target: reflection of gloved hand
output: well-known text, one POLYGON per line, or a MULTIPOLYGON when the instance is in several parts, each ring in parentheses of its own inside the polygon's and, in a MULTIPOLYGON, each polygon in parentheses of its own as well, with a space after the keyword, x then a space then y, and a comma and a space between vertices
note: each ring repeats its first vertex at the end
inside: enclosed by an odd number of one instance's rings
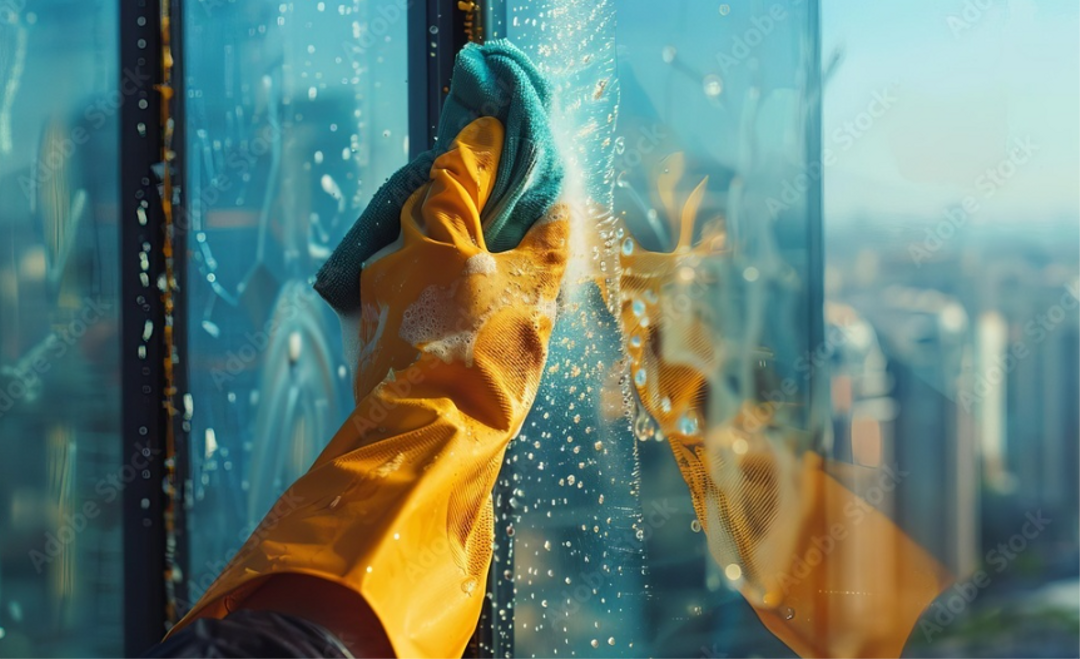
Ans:
MULTIPOLYGON (((691 495, 693 506, 714 558, 727 575, 738 583, 751 601, 761 602, 765 572, 788 558, 795 547, 800 508, 798 499, 799 457, 793 450, 778 450, 771 436, 776 408, 738 399, 742 386, 734 386, 719 376, 728 362, 742 363, 744 355, 724 355, 725 344, 718 342, 721 321, 732 322, 715 316, 721 288, 711 265, 729 256, 725 233, 720 222, 705 223, 697 241, 692 240, 698 213, 709 179, 703 179, 682 199, 677 192, 686 165, 681 153, 666 157, 656 183, 658 196, 674 237, 672 252, 653 252, 640 247, 625 226, 619 257, 618 309, 637 399, 667 440, 691 495)), ((635 429, 651 432, 639 419, 635 429)))
POLYGON ((657 181, 658 193, 675 237, 673 252, 651 252, 639 246, 626 226, 621 226, 619 251, 620 275, 616 307, 626 340, 625 350, 631 364, 631 376, 640 402, 669 440, 677 462, 690 488, 695 511, 702 524, 707 524, 706 497, 713 485, 702 467, 702 424, 709 391, 707 376, 718 367, 713 342, 708 327, 694 314, 695 294, 703 290, 699 277, 702 258, 723 250, 723 235, 706 236, 698 248, 692 247, 694 221, 707 185, 707 178, 694 188, 681 209, 675 199, 675 184, 683 171, 683 155, 675 154, 664 161, 665 169, 657 181), (671 354, 673 336, 678 336, 678 358, 671 354))
POLYGON ((355 382, 357 407, 309 471, 281 497, 297 503, 294 510, 269 515, 186 620, 204 616, 219 617, 243 603, 267 576, 299 572, 332 582, 362 596, 374 612, 398 656, 460 657, 480 615, 493 541, 492 489, 509 439, 517 432, 531 405, 540 380, 565 261, 568 224, 560 207, 535 224, 515 250, 493 254, 486 249, 479 216, 495 181, 503 139, 503 127, 493 118, 480 118, 461 131, 452 147, 433 162, 428 183, 411 196, 402 210, 400 240, 370 259, 362 271, 361 354, 355 382))
POLYGON ((816 453, 799 451, 778 418, 784 414, 783 403, 744 400, 719 377, 728 356, 717 342, 719 319, 708 315, 719 306, 720 289, 702 266, 707 260, 727 258, 724 231, 706 226, 695 245, 692 229, 708 183, 703 179, 683 201, 676 198, 676 185, 685 168, 681 153, 669 157, 657 182, 658 194, 677 239, 672 253, 647 252, 628 234, 619 249, 620 273, 617 304, 637 397, 668 440, 691 495, 697 517, 708 538, 710 551, 727 577, 738 586, 770 630, 802 656, 898 656, 919 613, 943 587, 945 573, 930 556, 886 518, 825 471, 825 462, 816 453))

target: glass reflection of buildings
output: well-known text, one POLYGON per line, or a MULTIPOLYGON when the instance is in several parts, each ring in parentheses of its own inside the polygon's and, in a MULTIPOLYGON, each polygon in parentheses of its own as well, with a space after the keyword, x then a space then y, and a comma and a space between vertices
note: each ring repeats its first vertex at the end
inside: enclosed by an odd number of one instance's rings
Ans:
MULTIPOLYGON (((1080 511, 1077 493, 1078 436, 1078 316, 1075 301, 1076 281, 1075 224, 1050 227, 1060 240, 1046 240, 1046 233, 984 230, 977 240, 964 235, 920 268, 887 230, 839 226, 830 231, 827 322, 844 329, 849 338, 832 354, 833 454, 861 465, 890 461, 907 474, 885 511, 963 581, 982 568, 992 576, 992 583, 963 615, 970 619, 987 616, 996 621, 995 632, 938 642, 954 651, 974 652, 979 643, 1003 652, 1028 652, 1034 647, 1075 652, 1075 632, 1061 626, 1036 630, 1060 610, 1075 623, 1077 612, 1077 527, 1080 511), (1040 512, 1054 521, 1003 563, 999 546, 1022 531, 1028 515, 1040 512)), ((916 653, 936 654, 932 643, 917 643, 916 653)), ((973 634, 974 624, 948 629, 956 635, 973 634)))

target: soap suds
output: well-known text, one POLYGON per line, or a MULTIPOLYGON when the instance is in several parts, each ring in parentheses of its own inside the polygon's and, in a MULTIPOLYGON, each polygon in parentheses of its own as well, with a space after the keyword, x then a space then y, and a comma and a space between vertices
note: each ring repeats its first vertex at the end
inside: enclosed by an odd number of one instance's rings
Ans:
POLYGON ((471 367, 477 333, 488 314, 466 319, 462 318, 454 302, 452 290, 434 284, 424 289, 419 298, 405 309, 399 333, 400 337, 422 351, 435 355, 447 363, 460 359, 471 367), (469 326, 461 327, 465 322, 469 326))
POLYGON ((495 258, 489 253, 482 251, 467 259, 464 272, 467 274, 491 274, 497 271, 497 266, 495 258))

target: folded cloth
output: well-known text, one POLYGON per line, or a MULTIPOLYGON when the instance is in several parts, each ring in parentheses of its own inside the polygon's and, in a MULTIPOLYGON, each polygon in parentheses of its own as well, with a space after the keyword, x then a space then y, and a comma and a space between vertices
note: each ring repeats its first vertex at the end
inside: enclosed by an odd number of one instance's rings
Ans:
POLYGON ((317 275, 315 289, 341 315, 360 309, 360 271, 364 262, 400 237, 399 214, 409 196, 428 181, 428 174, 436 158, 446 151, 462 129, 479 117, 497 117, 505 132, 499 168, 491 195, 480 216, 487 249, 496 253, 516 247, 535 220, 547 214, 559 195, 563 174, 548 122, 551 93, 549 85, 524 53, 504 39, 480 45, 468 44, 457 56, 450 90, 441 114, 435 147, 425 152, 391 176, 380 189, 317 275))

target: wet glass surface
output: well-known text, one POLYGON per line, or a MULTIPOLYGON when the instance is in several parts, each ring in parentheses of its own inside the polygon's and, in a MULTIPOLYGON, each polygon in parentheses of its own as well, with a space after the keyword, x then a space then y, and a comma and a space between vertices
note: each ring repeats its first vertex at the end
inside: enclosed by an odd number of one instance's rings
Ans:
MULTIPOLYGON (((492 587, 495 656, 790 656, 792 652, 761 624, 793 629, 816 618, 809 642, 844 654, 874 635, 874 626, 851 621, 909 615, 910 626, 893 633, 910 656, 1071 651, 1078 633, 1075 368, 1077 335, 1076 206, 1064 177, 1077 174, 1075 134, 1076 85, 1053 67, 1010 59, 1005 92, 997 83, 1001 33, 1027 44, 1076 22, 1076 9, 1048 1, 1012 11, 957 9, 918 3, 895 15, 794 1, 774 3, 495 3, 489 32, 511 38, 533 56, 559 89, 554 120, 570 175, 567 194, 575 208, 577 263, 572 269, 537 406, 510 451, 498 493, 497 559, 492 587), (1029 85, 1057 102, 1045 122, 1018 89, 1029 85), (890 55, 913 33, 926 50, 901 62, 890 55), (864 586, 807 593, 800 585, 816 579, 864 586), (958 583, 914 583, 936 569, 958 583), (840 526, 808 521, 806 503, 840 526), (825 236, 825 268, 813 246, 819 230, 825 236), (825 286, 825 319, 813 313, 825 286), (820 460, 822 478, 804 471, 820 460)), ((1075 73, 1075 53, 1058 53, 1075 73)))
POLYGON ((100 167, 117 159, 118 111, 125 99, 118 89, 118 4, 109 0, 83 3, 0 2, 0 656, 116 656, 122 652, 122 573, 120 492, 136 475, 127 457, 120 454, 120 396, 118 218, 119 167, 100 167))
POLYGON ((351 409, 351 378, 341 352, 340 328, 328 306, 310 288, 312 277, 386 177, 405 162, 408 150, 407 127, 405 13, 400 2, 355 2, 340 3, 192 2, 185 6, 186 59, 187 197, 191 224, 189 236, 189 371, 192 407, 192 468, 187 501, 191 548, 189 583, 193 600, 204 591, 282 491, 305 471, 351 409))
MULTIPOLYGON (((806 162, 814 122, 813 33, 806 3, 784 3, 769 40, 728 66, 716 59, 716 46, 752 27, 757 14, 693 2, 661 11, 645 3, 509 3, 494 25, 533 56, 557 87, 554 122, 569 173, 566 195, 575 206, 576 265, 572 267, 544 383, 522 435, 513 442, 500 491, 499 559, 494 590, 496 656, 717 656, 749 652, 788 653, 759 623, 736 589, 742 585, 737 530, 715 535, 711 553, 668 442, 668 436, 699 437, 731 427, 741 404, 761 402, 780 379, 792 383, 771 420, 775 435, 759 439, 765 453, 801 453, 814 442, 809 400, 814 378, 796 371, 795 361, 811 340, 809 234, 815 220, 810 185, 792 193, 784 208, 772 209, 766 201, 806 162), (678 393, 671 384, 697 378, 718 394, 678 393)), ((778 469, 777 481, 796 480, 791 470, 778 469)))
MULTIPOLYGON (((484 651, 499 656, 792 656, 751 607, 795 626, 809 609, 773 595, 765 565, 813 556, 795 545, 808 495, 799 460, 820 456, 831 479, 854 491, 897 540, 869 559, 830 562, 836 572, 894 566, 883 592, 903 591, 902 548, 917 547, 954 578, 915 625, 904 651, 908 656, 1065 655, 1075 651, 1080 610, 1077 581, 1077 251, 1076 6, 1063 0, 987 3, 683 2, 509 0, 484 3, 487 37, 508 36, 533 57, 558 91, 552 118, 574 213, 574 256, 537 404, 511 445, 495 496, 497 523, 484 651), (825 263, 813 260, 819 232, 825 263)), ((408 156, 407 105, 406 3, 396 0, 284 3, 200 0, 184 3, 184 196, 187 206, 187 360, 192 469, 185 489, 192 601, 205 590, 281 491, 306 469, 352 406, 336 318, 310 288, 311 278, 379 186, 408 156)), ((0 2, 0 656, 116 656, 121 652, 123 567, 119 499, 133 460, 120 454, 117 228, 117 5, 109 0, 77 3, 0 2)), ((859 620, 888 621, 893 611, 854 590, 834 593, 859 620)), ((822 625, 814 639, 845 655, 840 628, 822 625)))

